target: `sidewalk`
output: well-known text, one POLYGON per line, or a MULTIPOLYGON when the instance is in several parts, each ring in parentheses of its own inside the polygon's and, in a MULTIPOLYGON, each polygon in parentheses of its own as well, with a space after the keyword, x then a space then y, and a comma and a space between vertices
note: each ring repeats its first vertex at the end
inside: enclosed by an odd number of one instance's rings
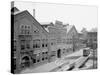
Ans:
MULTIPOLYGON (((21 73, 35 73, 44 72, 48 72, 56 68, 59 68, 57 67, 64 65, 62 64, 66 64, 70 61, 69 60, 72 60, 70 59, 68 60, 66 61, 66 60, 59 64, 59 65, 54 61, 55 62, 51 62, 40 66, 33 69, 31 68, 32 69, 29 68, 22 71, 21 73)), ((58 59, 56 61, 60 61, 60 60, 69 58, 69 57, 82 56, 81 50, 78 51, 73 53, 69 55, 62 57, 64 58, 58 59)))

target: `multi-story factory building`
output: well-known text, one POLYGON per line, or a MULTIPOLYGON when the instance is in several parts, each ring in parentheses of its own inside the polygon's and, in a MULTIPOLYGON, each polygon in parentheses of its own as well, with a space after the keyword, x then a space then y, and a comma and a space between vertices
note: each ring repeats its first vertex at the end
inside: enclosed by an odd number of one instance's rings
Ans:
POLYGON ((51 62, 59 58, 63 57, 63 56, 76 51, 77 50, 79 45, 78 44, 78 34, 76 29, 75 26, 71 25, 65 25, 61 23, 63 22, 56 21, 55 24, 51 23, 48 25, 41 25, 27 10, 23 11, 19 11, 15 6, 14 8, 12 8, 11 18, 13 22, 11 23, 12 29, 12 39, 11 37, 12 45, 12 60, 13 60, 12 64, 13 64, 12 66, 14 70, 14 73, 17 73, 24 69, 28 67, 35 67, 45 63, 51 62))

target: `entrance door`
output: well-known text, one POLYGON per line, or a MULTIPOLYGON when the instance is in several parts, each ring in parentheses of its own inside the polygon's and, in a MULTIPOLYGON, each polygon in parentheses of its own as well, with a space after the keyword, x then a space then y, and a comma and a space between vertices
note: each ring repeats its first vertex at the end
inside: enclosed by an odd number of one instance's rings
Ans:
POLYGON ((21 65, 23 67, 29 67, 30 65, 30 60, 28 56, 26 56, 22 58, 21 65))
POLYGON ((61 49, 58 49, 57 53, 57 57, 60 58, 61 58, 61 49))

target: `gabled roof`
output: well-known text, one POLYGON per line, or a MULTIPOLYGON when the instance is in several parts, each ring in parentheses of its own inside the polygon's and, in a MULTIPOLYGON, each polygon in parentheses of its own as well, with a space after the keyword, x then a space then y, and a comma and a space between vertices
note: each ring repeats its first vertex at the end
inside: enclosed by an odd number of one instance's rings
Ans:
POLYGON ((38 28, 39 28, 47 35, 48 35, 47 32, 36 19, 26 10, 22 11, 15 12, 14 14, 12 14, 14 17, 14 21, 19 18, 16 17, 20 17, 25 16, 31 20, 29 21, 32 21, 34 25, 38 28))
POLYGON ((69 34, 70 31, 74 28, 77 33, 78 33, 74 25, 70 25, 66 26, 67 30, 67 34, 69 34))
POLYGON ((67 28, 67 33, 72 29, 73 25, 69 25, 65 27, 67 28))
POLYGON ((14 13, 19 11, 20 10, 16 7, 12 7, 14 8, 11 8, 11 13, 14 13))
POLYGON ((15 15, 16 15, 21 13, 25 11, 27 10, 25 10, 23 11, 17 11, 12 14, 15 15))

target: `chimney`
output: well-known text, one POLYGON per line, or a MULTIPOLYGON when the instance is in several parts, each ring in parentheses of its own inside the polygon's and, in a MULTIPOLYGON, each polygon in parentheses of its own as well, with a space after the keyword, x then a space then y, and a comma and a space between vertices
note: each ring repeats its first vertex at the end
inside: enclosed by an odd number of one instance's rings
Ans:
POLYGON ((35 9, 33 9, 33 16, 35 19, 35 9))

